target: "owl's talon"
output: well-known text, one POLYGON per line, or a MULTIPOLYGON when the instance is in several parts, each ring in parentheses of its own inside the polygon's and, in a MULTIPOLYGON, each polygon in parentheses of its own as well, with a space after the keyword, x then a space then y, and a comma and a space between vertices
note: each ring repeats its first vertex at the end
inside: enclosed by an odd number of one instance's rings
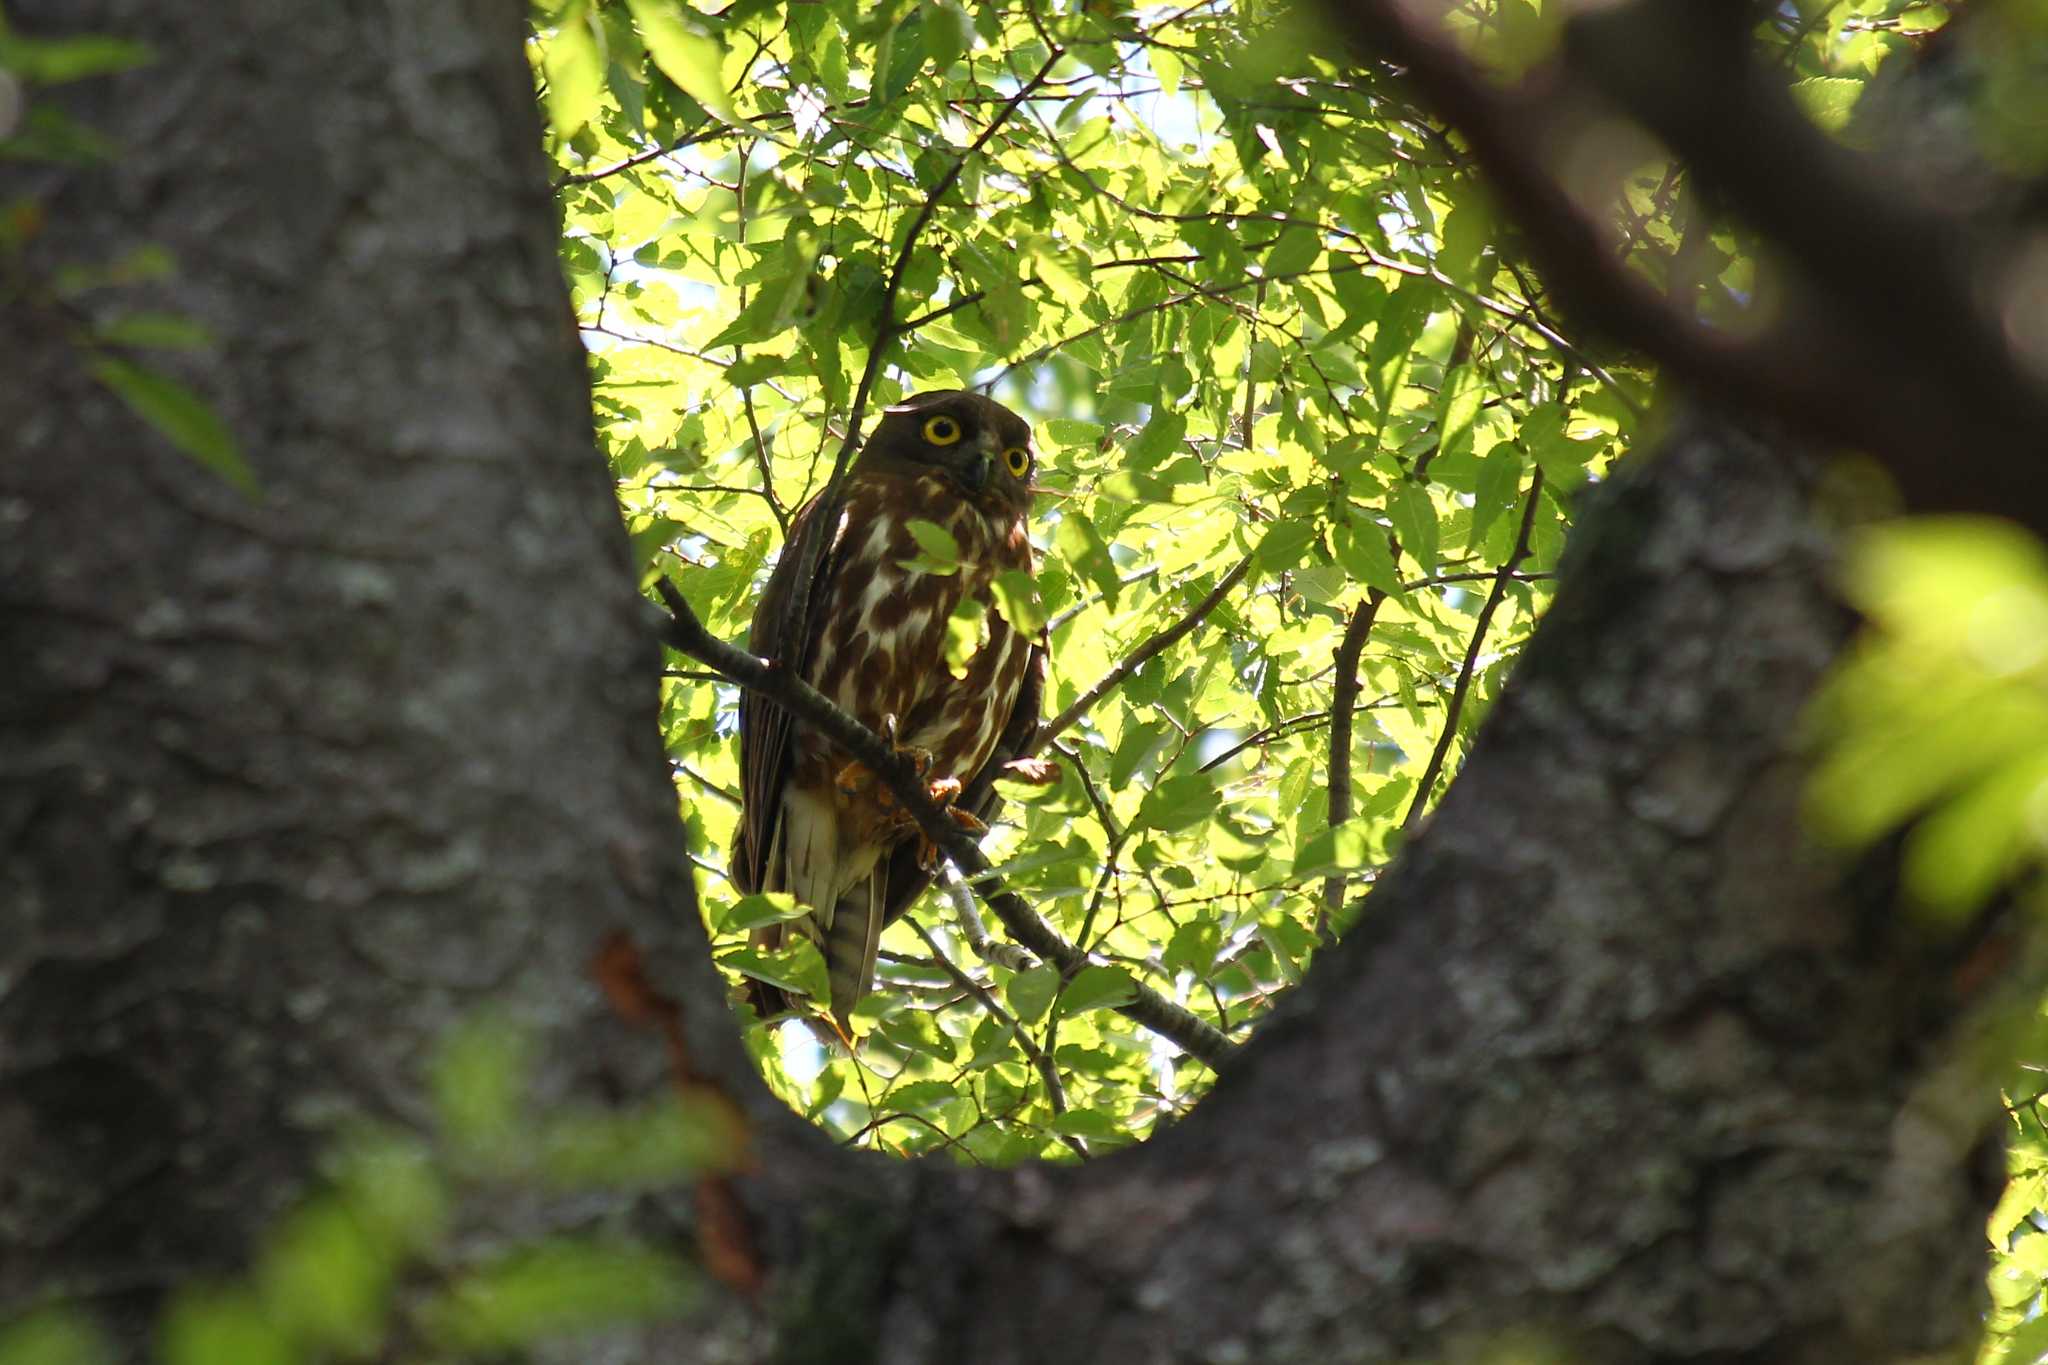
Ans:
POLYGON ((948 806, 945 813, 954 824, 970 834, 978 836, 987 833, 989 826, 974 814, 958 806, 948 806))
MULTIPOLYGON (((855 796, 873 784, 873 772, 862 763, 854 761, 845 765, 834 778, 834 785, 838 792, 845 796, 855 796)), ((882 791, 886 797, 886 787, 882 791)))
POLYGON ((957 800, 962 790, 962 784, 958 778, 949 777, 936 780, 929 784, 928 793, 933 802, 941 807, 950 809, 953 802, 957 800))

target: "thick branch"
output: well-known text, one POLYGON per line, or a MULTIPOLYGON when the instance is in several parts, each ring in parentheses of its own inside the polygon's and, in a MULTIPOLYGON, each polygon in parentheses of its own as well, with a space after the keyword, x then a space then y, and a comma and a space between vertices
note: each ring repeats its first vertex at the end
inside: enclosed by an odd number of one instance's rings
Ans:
POLYGON ((2004 294, 1998 271, 1969 256, 1963 220, 1904 200, 1875 171, 1827 142, 1801 115, 1778 79, 1758 70, 1737 24, 1743 7, 1670 0, 1614 6, 1570 26, 1565 82, 1553 72, 1504 90, 1486 81, 1440 28, 1397 0, 1325 0, 1332 22, 1364 52, 1392 59, 1469 142, 1495 188, 1527 232, 1548 280, 1587 321, 1653 354, 1708 392, 1748 406, 1764 404, 1813 432, 1866 448, 1886 465, 1910 505, 1920 510, 1989 510, 2048 535, 2048 502, 2038 498, 2038 432, 2048 428, 2048 388, 1977 300, 2004 294), (1710 329, 1614 258, 1610 232, 1568 190, 1554 169, 1580 136, 1588 87, 1617 103, 1691 163, 1719 196, 1772 236, 1796 276, 1773 300, 1774 316, 1740 332, 1710 329))
MULTIPOLYGON (((911 766, 887 743, 789 671, 717 639, 707 631, 672 582, 658 578, 656 585, 671 615, 666 642, 780 706, 880 777, 927 838, 947 855, 979 893, 1013 938, 1041 957, 1071 972, 1090 965, 1086 954, 1057 935, 1020 897, 1004 888, 976 841, 936 804, 911 766)), ((1134 983, 1136 998, 1118 1011, 1215 1068, 1236 1049, 1235 1045, 1211 1025, 1140 983, 1134 983)))

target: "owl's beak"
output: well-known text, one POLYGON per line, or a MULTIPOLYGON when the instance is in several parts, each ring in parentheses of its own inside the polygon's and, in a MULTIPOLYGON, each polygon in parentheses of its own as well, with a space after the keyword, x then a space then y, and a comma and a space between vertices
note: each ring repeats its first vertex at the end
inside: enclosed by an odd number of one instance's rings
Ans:
POLYGON ((971 493, 979 493, 986 487, 993 464, 993 456, 988 444, 988 439, 985 435, 968 454, 965 459, 957 468, 957 476, 962 485, 971 493))

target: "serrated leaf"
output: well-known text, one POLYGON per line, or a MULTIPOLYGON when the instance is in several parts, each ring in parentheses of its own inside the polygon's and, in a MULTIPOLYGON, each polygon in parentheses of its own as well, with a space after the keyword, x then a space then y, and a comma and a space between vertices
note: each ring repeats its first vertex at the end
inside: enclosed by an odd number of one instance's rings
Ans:
POLYGON ((1188 921, 1177 928, 1162 955, 1162 965, 1168 972, 1187 971, 1199 978, 1205 976, 1212 968, 1221 943, 1221 927, 1215 920, 1206 918, 1188 921))
POLYGON ((1298 850, 1291 875, 1292 880, 1303 881, 1339 872, 1354 870, 1370 865, 1370 844, 1362 822, 1355 819, 1334 827, 1327 827, 1310 837, 1298 850))
POLYGON ((1396 565, 1388 547, 1386 532, 1372 522, 1338 524, 1332 532, 1332 548, 1339 562, 1357 581, 1391 595, 1401 593, 1401 582, 1396 565))
POLYGON ((1190 773, 1170 778, 1148 790, 1136 816, 1138 825, 1172 833, 1205 820, 1215 812, 1218 801, 1212 774, 1190 773))
POLYGON ((923 31, 926 54, 935 74, 942 75, 973 45, 974 31, 972 21, 959 6, 949 3, 938 3, 925 5, 923 31))
POLYGON ((1435 507, 1426 490, 1411 481, 1403 480, 1389 490, 1386 509, 1405 553, 1416 562, 1425 577, 1436 572, 1439 530, 1435 507))
POLYGON ((1324 249, 1320 234, 1313 228, 1303 225, 1291 225, 1284 229, 1266 256, 1262 270, 1267 278, 1299 275, 1308 271, 1320 257, 1324 249))
POLYGON ((1483 375, 1476 366, 1465 364, 1452 369, 1442 386, 1438 410, 1438 458, 1451 459, 1470 450, 1472 441, 1472 424, 1480 411, 1486 392, 1483 375))
POLYGON ((1066 1136, 1107 1141, 1129 1137, 1112 1116, 1087 1108, 1073 1108, 1056 1115, 1048 1126, 1053 1132, 1066 1136))
POLYGON ((1812 121, 1825 131, 1836 132, 1845 127, 1865 87, 1864 81, 1834 76, 1816 76, 1793 82, 1790 88, 1794 96, 1812 121))
POLYGON ((1311 519, 1279 519, 1270 525, 1261 539, 1256 551, 1256 565, 1262 573, 1276 573, 1289 569, 1299 562, 1316 538, 1317 526, 1311 519))
POLYGON ((1475 487, 1471 526, 1467 539, 1467 550, 1474 549, 1480 545, 1486 532, 1514 498, 1520 482, 1522 461, 1519 453, 1511 442, 1501 441, 1480 459, 1475 487))

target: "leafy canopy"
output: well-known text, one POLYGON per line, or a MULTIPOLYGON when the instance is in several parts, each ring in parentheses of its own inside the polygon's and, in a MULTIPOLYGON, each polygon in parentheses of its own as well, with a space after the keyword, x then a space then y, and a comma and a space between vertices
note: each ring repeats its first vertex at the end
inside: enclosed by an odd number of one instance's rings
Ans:
MULTIPOLYGON (((1209 1075, 1115 1011, 1138 984, 1238 1036, 1360 910, 1374 874, 1442 789, 1542 608, 1575 501, 1638 432, 1651 381, 1640 361, 1576 335, 1552 308, 1454 138, 1373 63, 1348 60, 1300 13, 1266 4, 734 4, 714 16, 659 0, 563 0, 537 11, 531 52, 552 128, 567 272, 589 349, 596 416, 645 574, 671 574, 714 634, 740 641, 791 512, 824 485, 846 433, 907 392, 981 386, 1035 422, 1041 453, 1037 581, 1004 584, 997 609, 1052 630, 1050 717, 1244 568, 1199 626, 1122 679, 1056 739, 1057 785, 1014 790, 987 845, 1006 882, 1097 965, 1066 977, 986 935, 971 898, 936 893, 885 937, 881 988, 855 1020, 867 1036, 857 1062, 791 1028, 750 1034, 771 1085, 833 1132, 868 1145, 991 1163, 1131 1142, 1192 1102, 1209 1075), (1334 657, 1362 610, 1353 690, 1334 657), (1336 711, 1353 715, 1349 744, 1331 753, 1336 711)), ((720 963, 733 971, 820 991, 823 970, 807 944, 773 956, 749 946, 747 930, 792 912, 786 900, 737 896, 722 873, 736 810, 735 689, 678 655, 665 682, 663 720, 720 963)), ((1742 297, 1755 259, 1728 228, 1703 227, 1679 169, 1635 152, 1602 168, 1619 251, 1654 282, 1695 290, 1705 311, 1742 297)), ((1822 123, 1838 120, 1885 53, 1909 44, 1900 3, 1788 7, 1765 30, 1822 123)), ((1485 59, 1506 67, 1539 55, 1563 6, 1474 0, 1454 20, 1485 59)))

